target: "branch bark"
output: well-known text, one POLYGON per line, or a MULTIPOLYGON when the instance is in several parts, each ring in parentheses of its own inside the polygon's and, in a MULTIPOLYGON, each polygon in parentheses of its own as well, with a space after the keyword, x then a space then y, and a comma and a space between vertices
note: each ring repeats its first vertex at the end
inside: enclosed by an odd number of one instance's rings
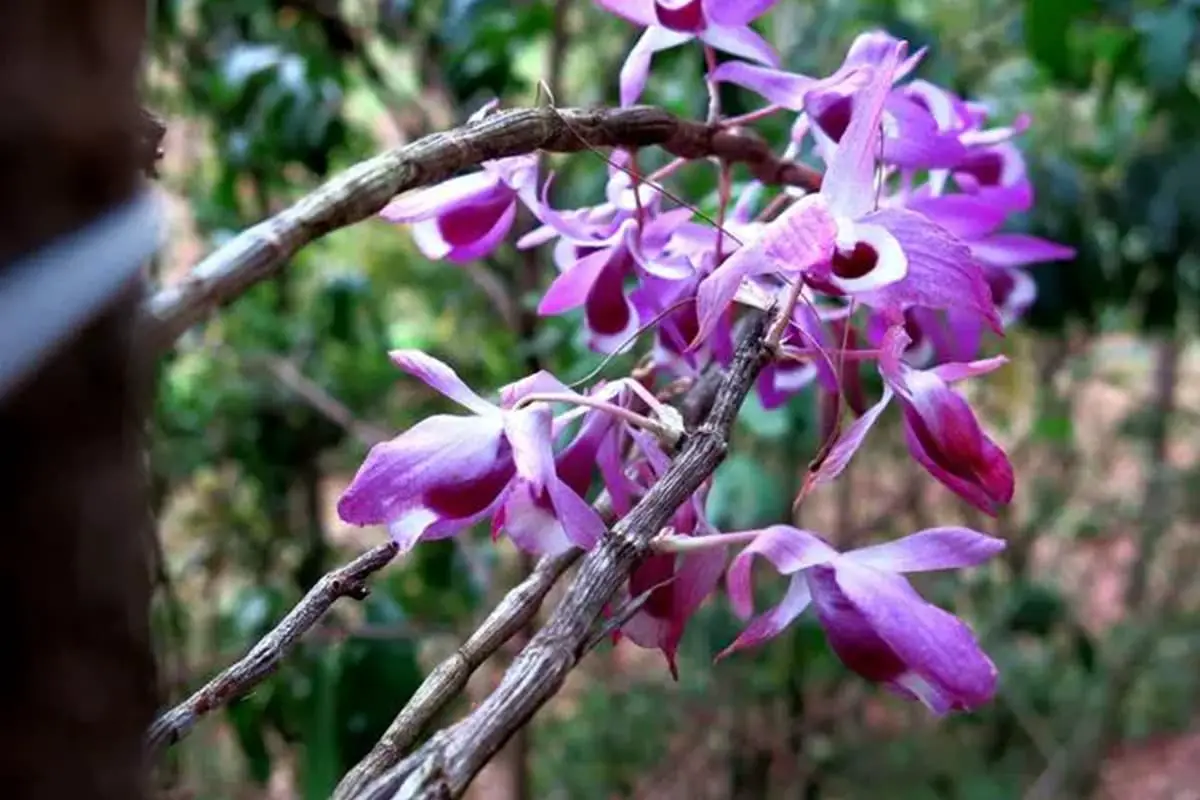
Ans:
POLYGON ((767 183, 797 185, 813 191, 820 186, 820 174, 808 167, 779 159, 761 137, 747 129, 682 120, 662 110, 648 107, 591 110, 542 108, 504 110, 470 125, 426 137, 363 162, 337 176, 284 211, 244 231, 198 264, 182 282, 159 291, 144 307, 141 337, 159 351, 169 348, 180 335, 214 309, 231 302, 255 284, 277 273, 301 247, 335 230, 373 216, 396 194, 450 178, 457 172, 489 160, 541 151, 568 153, 596 147, 634 147, 659 146, 673 155, 690 158, 716 157, 728 162, 745 164, 757 178, 767 183))
POLYGON ((564 598, 548 622, 510 666, 495 691, 465 719, 443 731, 360 793, 341 792, 335 797, 380 800, 384 798, 440 798, 461 796, 480 769, 559 689, 584 652, 594 625, 605 607, 647 551, 650 541, 669 521, 674 512, 710 476, 725 456, 731 431, 739 409, 769 354, 763 338, 766 316, 756 315, 754 324, 741 336, 735 357, 718 390, 710 412, 701 426, 690 433, 669 469, 627 516, 620 520, 596 548, 587 554, 564 598))
POLYGON ((246 694, 276 670, 283 657, 320 619, 339 598, 348 596, 361 601, 370 592, 365 582, 368 577, 392 561, 398 553, 398 547, 393 541, 373 548, 347 564, 325 575, 268 635, 259 641, 246 656, 225 670, 186 700, 160 716, 151 727, 147 735, 147 747, 151 755, 162 748, 176 743, 186 736, 204 715, 246 694))

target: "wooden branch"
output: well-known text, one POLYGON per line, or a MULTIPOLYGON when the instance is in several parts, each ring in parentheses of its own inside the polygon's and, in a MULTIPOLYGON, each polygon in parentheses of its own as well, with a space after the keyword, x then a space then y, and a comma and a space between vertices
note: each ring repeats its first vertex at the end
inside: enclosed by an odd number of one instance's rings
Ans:
POLYGON ((573 548, 556 556, 543 557, 525 580, 512 589, 461 647, 431 672, 370 753, 344 777, 333 794, 335 799, 356 797, 371 781, 399 762, 438 713, 461 694, 474 671, 533 619, 546 595, 558 580, 582 555, 581 549, 573 548))
POLYGON ((277 668, 282 658, 298 641, 329 609, 337 599, 348 596, 360 600, 368 595, 367 578, 393 560, 399 551, 395 542, 388 542, 366 552, 347 564, 325 575, 268 635, 259 641, 246 656, 225 670, 186 700, 160 716, 151 727, 146 737, 148 751, 152 755, 162 748, 176 743, 188 734, 202 716, 246 694, 277 668))
POLYGON ((820 174, 805 166, 778 158, 767 143, 751 130, 682 120, 662 110, 648 107, 591 110, 542 108, 503 110, 470 125, 426 137, 363 162, 337 176, 284 211, 244 231, 198 264, 182 282, 159 291, 145 306, 140 333, 159 351, 169 348, 180 335, 214 309, 232 301, 254 285, 275 274, 303 246, 331 232, 376 215, 397 193, 446 180, 461 170, 495 159, 541 151, 568 153, 595 147, 637 148, 656 145, 676 156, 691 158, 713 157, 747 165, 757 178, 767 183, 797 185, 814 191, 820 184, 820 174))
POLYGON ((482 767, 533 714, 557 692, 583 653, 596 620, 647 551, 649 542, 669 521, 674 513, 701 485, 723 460, 737 413, 769 354, 764 339, 765 315, 755 315, 755 323, 741 336, 734 360, 725 375, 703 425, 688 434, 679 453, 666 473, 585 559, 564 598, 548 622, 516 658, 493 693, 462 721, 434 736, 430 741, 361 792, 335 796, 360 800, 381 800, 385 798, 459 798, 482 767))

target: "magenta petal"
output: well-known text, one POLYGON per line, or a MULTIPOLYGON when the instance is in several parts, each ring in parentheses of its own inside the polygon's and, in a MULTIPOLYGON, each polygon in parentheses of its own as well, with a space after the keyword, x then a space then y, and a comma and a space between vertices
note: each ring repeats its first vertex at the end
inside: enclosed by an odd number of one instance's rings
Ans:
POLYGON ((1004 356, 995 356, 990 358, 964 363, 948 363, 939 365, 930 370, 942 380, 948 383, 952 383, 967 379, 985 375, 1003 366, 1008 363, 1008 358, 1004 356))
POLYGON ((753 607, 751 581, 752 560, 755 555, 762 555, 782 574, 791 574, 818 563, 823 563, 837 557, 837 553, 814 533, 785 525, 775 525, 762 530, 747 547, 734 558, 727 575, 727 587, 735 612, 744 617, 748 615, 753 607))
POLYGON ((556 479, 551 479, 548 484, 548 492, 557 516, 566 532, 567 538, 574 544, 584 549, 590 549, 601 539, 607 529, 599 515, 588 503, 563 481, 556 479))
POLYGON ((463 239, 456 243, 447 238, 443 219, 438 219, 443 237, 452 247, 445 257, 452 262, 461 263, 477 260, 491 254, 508 234, 515 219, 517 207, 516 203, 510 200, 502 207, 489 228, 480 233, 477 237, 469 240, 463 239))
POLYGON ((469 517, 488 507, 507 483, 512 468, 502 448, 502 424, 499 415, 477 416, 438 415, 424 420, 392 440, 373 446, 351 483, 339 498, 337 506, 339 517, 352 524, 360 525, 400 523, 403 530, 411 533, 411 543, 438 519, 469 517))
POLYGON ((707 18, 713 23, 726 26, 743 26, 763 15, 776 4, 779 0, 705 0, 704 7, 707 18))
POLYGON ((740 650, 758 645, 776 636, 790 625, 807 607, 812 599, 808 584, 802 573, 792 577, 786 594, 779 604, 768 611, 754 618, 734 641, 716 656, 718 660, 740 650))
POLYGON ((572 543, 548 499, 529 484, 522 481, 517 484, 506 500, 503 511, 503 526, 505 532, 519 549, 537 555, 557 554, 571 547, 572 543))
POLYGON ((898 573, 926 571, 971 567, 984 563, 1006 548, 1004 541, 964 527, 947 526, 926 529, 893 541, 863 548, 847 553, 842 557, 861 565, 888 572, 898 573))
MULTIPOLYGON (((866 66, 878 67, 884 65, 892 56, 892 52, 898 48, 907 46, 907 43, 883 31, 872 31, 859 34, 851 44, 842 66, 866 66)), ((925 53, 925 47, 903 60, 895 69, 894 80, 901 80, 913 71, 925 53)))
POLYGON ((428 188, 412 191, 393 199, 379 213, 382 218, 392 223, 408 223, 426 220, 468 205, 483 201, 495 194, 499 186, 497 178, 485 171, 456 177, 428 188))
POLYGON ((875 201, 874 183, 881 124, 884 106, 892 85, 896 68, 905 51, 903 43, 898 42, 891 45, 886 55, 873 70, 869 84, 854 96, 850 121, 829 161, 820 192, 826 199, 834 215, 855 219, 861 217, 873 208, 875 201))
POLYGON ((946 195, 914 197, 909 199, 905 205, 910 210, 924 215, 954 236, 968 241, 991 234, 1003 224, 1008 215, 1007 211, 988 202, 978 195, 950 194, 946 195))
POLYGON ((407 349, 390 351, 389 357, 398 367, 448 398, 477 414, 484 415, 492 415, 498 412, 497 407, 482 398, 467 386, 452 368, 420 350, 407 349))
POLYGON ((536 492, 542 491, 548 482, 555 478, 555 464, 552 443, 551 413, 549 408, 543 405, 503 413, 503 424, 505 435, 511 446, 513 459, 518 476, 531 484, 536 492))
POLYGON ((983 263, 998 267, 1021 267, 1039 263, 1070 260, 1076 257, 1076 249, 1037 237, 1019 234, 997 234, 987 238, 972 242, 970 246, 972 254, 983 263))
POLYGON ((709 75, 714 82, 726 82, 735 84, 751 90, 762 96, 774 104, 796 111, 802 110, 805 96, 809 89, 819 82, 815 79, 807 76, 755 65, 739 61, 728 61, 719 65, 709 75))
POLYGON ((499 390, 501 408, 510 408, 527 395, 548 393, 572 395, 577 393, 546 370, 540 370, 533 374, 506 385, 499 390))
POLYGON ((620 72, 619 81, 621 106, 630 106, 636 102, 644 89, 649 73, 651 59, 654 53, 677 46, 694 38, 691 34, 676 32, 657 26, 656 21, 643 34, 629 53, 620 72))
POLYGON ((998 333, 1002 328, 1001 321, 992 299, 992 293, 982 269, 972 256, 967 245, 944 229, 917 213, 903 209, 883 209, 867 216, 862 221, 886 228, 900 244, 908 260, 907 273, 904 278, 872 293, 872 297, 863 299, 874 306, 902 311, 914 306, 939 309, 955 308, 974 311, 987 320, 998 333))
POLYGON ((893 392, 890 387, 885 385, 883 394, 880 400, 844 430, 823 461, 811 480, 814 485, 830 483, 843 472, 849 461, 858 450, 871 428, 893 397, 893 392))
POLYGON ((978 708, 991 700, 996 689, 997 669, 982 651, 970 629, 954 616, 924 601, 904 578, 844 561, 835 568, 817 567, 810 574, 814 603, 832 645, 845 664, 869 679, 881 682, 926 704, 935 714, 978 708))
POLYGON ((580 259, 554 280, 543 296, 537 309, 539 314, 547 316, 561 314, 584 305, 593 287, 608 264, 613 255, 611 251, 606 249, 592 253, 580 259))
POLYGON ((833 251, 837 226, 817 195, 801 199, 765 228, 761 237, 738 250, 700 284, 697 295, 698 339, 704 339, 733 300, 744 278, 779 271, 796 279, 808 269, 828 261, 833 251))

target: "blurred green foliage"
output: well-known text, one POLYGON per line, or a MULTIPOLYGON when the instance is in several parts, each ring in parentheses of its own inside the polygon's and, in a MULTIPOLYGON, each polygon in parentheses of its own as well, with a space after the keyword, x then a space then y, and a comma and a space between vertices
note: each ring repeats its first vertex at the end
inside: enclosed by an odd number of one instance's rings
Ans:
MULTIPOLYGON (((348 415, 396 430, 443 405, 411 381, 398 380, 385 352, 396 347, 421 347, 450 362, 471 385, 494 388, 527 372, 531 362, 553 369, 567 381, 600 363, 568 319, 536 320, 536 326, 505 320, 488 287, 499 287, 528 322, 544 279, 528 280, 529 265, 510 248, 472 270, 427 262, 400 229, 369 221, 306 248, 280 277, 257 288, 187 338, 162 364, 153 433, 153 462, 159 512, 183 504, 166 545, 174 593, 164 593, 159 636, 165 653, 239 654, 273 624, 344 553, 327 528, 328 480, 347 477, 365 452, 365 442, 277 375, 288 364, 348 415)), ((1014 539, 1007 567, 979 571, 966 581, 930 580, 921 585, 944 605, 974 619, 1004 678, 1001 700, 980 714, 929 725, 922 711, 892 700, 844 671, 811 621, 798 624, 775 644, 713 665, 739 624, 721 603, 710 604, 688 629, 678 686, 645 669, 615 678, 594 675, 565 713, 551 712, 534 727, 533 797, 605 798, 686 785, 689 780, 727 781, 729 797, 761 796, 766 785, 788 787, 787 797, 863 797, 863 786, 889 785, 892 797, 974 799, 1020 797, 1093 704, 1103 644, 1081 624, 1060 586, 1027 574, 1028 540, 1061 526, 1065 490, 1057 482, 1041 482, 1027 540, 1014 539)), ((1130 328, 1192 331, 1200 298, 1200 3, 1149 0, 782 0, 762 26, 792 70, 829 73, 858 31, 880 25, 929 50, 920 75, 989 102, 1007 118, 1030 111, 1035 124, 1024 138, 1038 203, 1016 228, 1069 243, 1081 250, 1077 262, 1036 268, 1039 297, 1029 323, 1049 337, 1130 328)), ((380 148, 381 139, 411 138, 464 118, 492 96, 516 105, 539 102, 537 84, 563 27, 565 44, 556 103, 582 105, 615 102, 615 76, 636 32, 587 0, 564 2, 565 24, 549 0, 157 0, 153 29, 155 107, 198 131, 202 150, 168 173, 168 186, 185 198, 207 247, 294 201, 326 177, 380 148)), ((230 780, 266 783, 281 756, 278 740, 296 754, 303 797, 320 798, 376 739, 415 688, 425 668, 422 630, 464 631, 510 578, 498 569, 496 549, 467 540, 426 545, 373 581, 374 592, 362 606, 336 613, 333 628, 347 635, 315 638, 286 660, 278 674, 226 712, 243 763, 230 780), (393 628, 391 636, 354 634, 393 628)), ((746 528, 787 520, 805 466, 816 449, 815 412, 807 395, 768 413, 752 400, 742 412, 733 456, 719 470, 709 505, 718 527, 746 528)), ((1194 646, 1164 639, 1164 655, 1135 687, 1136 711, 1121 724, 1130 734, 1185 724, 1198 687, 1194 646)), ((699 89, 700 54, 694 47, 659 54, 644 101, 702 118, 707 100, 699 89)), ((591 154, 555 160, 557 203, 571 206, 600 198, 605 163, 591 154)), ((1048 389, 1034 401, 1033 444, 1069 453, 1078 445, 1071 408, 1048 389)), ((707 209, 715 204, 715 175, 701 164, 682 171, 678 190, 707 209)), ((1069 534, 1081 538, 1105 531, 1117 515, 1099 506, 1069 534)), ((756 97, 726 86, 722 103, 736 115, 756 107, 756 97)), ((904 514, 886 515, 864 535, 903 533, 904 514)), ((857 470, 862 478, 892 478, 902 460, 857 470)), ((763 134, 782 140, 787 120, 763 122, 763 134)), ((886 423, 877 439, 900 441, 886 423)))

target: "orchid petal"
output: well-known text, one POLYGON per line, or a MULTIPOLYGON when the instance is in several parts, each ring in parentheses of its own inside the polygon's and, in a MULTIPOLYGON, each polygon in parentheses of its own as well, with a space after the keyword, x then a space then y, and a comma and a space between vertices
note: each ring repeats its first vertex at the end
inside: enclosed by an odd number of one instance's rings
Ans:
MULTIPOLYGON (((473 240, 460 244, 451 243, 451 248, 445 257, 453 262, 462 263, 477 260, 490 254, 503 240, 511 229, 516 216, 517 207, 515 202, 509 201, 502 209, 490 228, 473 240)), ((445 239, 445 217, 440 217, 439 222, 439 230, 445 239)))
POLYGON ((781 574, 788 575, 798 572, 815 564, 826 563, 838 557, 838 553, 813 532, 786 525, 774 525, 759 531, 751 543, 734 558, 727 575, 727 588, 735 612, 744 617, 749 615, 753 606, 753 597, 751 585, 751 572, 753 557, 759 555, 767 559, 781 574))
POLYGON ((494 415, 498 413, 497 407, 482 398, 467 386, 452 368, 443 362, 419 350, 407 349, 390 351, 389 357, 399 368, 422 381, 431 388, 464 407, 479 415, 494 415))
POLYGON ((511 463, 504 456, 502 445, 502 420, 497 414, 485 416, 462 416, 438 415, 423 420, 394 439, 372 447, 351 483, 338 500, 337 509, 340 518, 352 524, 361 525, 390 523, 403 533, 405 546, 411 545, 430 525, 442 518, 459 519, 472 517, 488 507, 502 491, 512 473, 511 463))
POLYGON ((542 297, 537 310, 539 315, 548 316, 561 314, 584 305, 594 285, 608 264, 613 255, 611 250, 600 250, 582 258, 555 279, 542 297))
POLYGON ((884 227, 898 241, 908 260, 907 273, 904 279, 875 292, 872 298, 861 298, 873 306, 903 311, 913 306, 943 309, 955 308, 976 311, 999 332, 1001 323, 982 269, 972 257, 968 246, 944 229, 917 213, 903 209, 883 209, 867 216, 862 221, 884 227))
POLYGON ((821 192, 834 215, 857 219, 870 211, 874 204, 874 183, 879 137, 884 105, 891 87, 897 65, 905 50, 904 43, 896 42, 888 45, 886 54, 875 69, 867 87, 855 95, 849 124, 830 160, 822 184, 821 192))
POLYGON ((918 572, 971 567, 984 563, 1006 548, 1004 541, 964 527, 947 526, 926 529, 893 541, 856 550, 845 554, 844 558, 861 565, 892 573, 918 572))
POLYGON ((1005 234, 1001 233, 970 243, 971 253, 982 262, 997 267, 1015 268, 1038 263, 1069 260, 1076 258, 1076 249, 1037 237, 1019 234, 1005 234))
POLYGON ((861 446, 871 428, 895 395, 891 388, 885 385, 881 399, 845 429, 837 441, 832 447, 811 479, 814 485, 830 483, 843 472, 850 460, 861 446))
POLYGON ((904 205, 910 210, 922 214, 955 236, 965 240, 972 240, 991 234, 1003 224, 1008 215, 1007 211, 988 202, 978 195, 951 194, 910 198, 904 205))
POLYGON ((699 324, 698 340, 704 339, 734 298, 744 278, 780 271, 797 277, 805 271, 828 260, 833 250, 836 226, 817 194, 801 199, 765 228, 761 237, 738 250, 699 285, 697 296, 697 313, 699 324))
POLYGON ((554 512, 554 508, 544 501, 540 502, 535 488, 528 483, 522 482, 515 487, 506 500, 503 513, 503 523, 504 531, 517 547, 524 551, 537 555, 555 555, 568 549, 574 544, 567 534, 563 524, 554 512))
POLYGON ((905 279, 909 268, 909 259, 899 240, 885 227, 867 222, 853 223, 846 219, 839 219, 838 224, 838 251, 833 257, 832 274, 829 280, 839 290, 852 295, 880 290, 905 279), (860 263, 859 254, 864 244, 870 267, 859 275, 860 263))
POLYGON ((411 223, 429 219, 452 210, 475 203, 498 190, 500 184, 495 177, 484 170, 453 178, 430 187, 408 192, 390 201, 379 213, 382 218, 393 223, 411 223))
POLYGON ((706 16, 712 23, 725 26, 743 26, 764 14, 776 4, 779 0, 705 0, 704 7, 706 16))
POLYGON ((728 82, 751 90, 767 99, 772 103, 794 111, 802 111, 807 92, 819 83, 817 79, 794 73, 755 65, 739 61, 728 61, 718 65, 710 74, 710 79, 714 82, 728 82))
POLYGON ((778 605, 751 620, 735 641, 717 655, 717 661, 735 652, 758 645, 776 636, 790 625, 808 606, 813 599, 807 582, 801 573, 791 579, 787 592, 778 605))
POLYGON ((587 550, 591 549, 602 538, 607 529, 603 521, 595 509, 562 480, 550 479, 548 486, 549 495, 554 507, 556 515, 566 532, 568 539, 575 545, 587 550))
POLYGON ((770 66, 778 66, 779 58, 773 47, 760 35, 751 28, 743 26, 739 27, 716 25, 711 25, 698 35, 701 40, 718 50, 770 66))
MULTIPOLYGON (((691 34, 676 32, 657 26, 656 19, 646 30, 629 53, 620 72, 619 81, 621 106, 630 106, 636 102, 644 89, 649 73, 651 59, 654 53, 675 47, 694 38, 691 34)), ((615 0, 606 0, 611 3, 615 0)))
POLYGON ((541 492, 556 473, 552 443, 551 412, 545 405, 537 405, 517 411, 505 412, 503 418, 504 432, 512 448, 512 454, 517 474, 521 479, 530 483, 536 492, 541 492))
POLYGON ((994 665, 983 653, 970 629, 954 616, 924 601, 903 577, 844 562, 835 568, 819 567, 810 576, 815 606, 833 647, 843 661, 866 677, 891 684, 892 688, 920 699, 938 715, 957 709, 974 709, 988 702, 994 695, 998 675, 994 665))

